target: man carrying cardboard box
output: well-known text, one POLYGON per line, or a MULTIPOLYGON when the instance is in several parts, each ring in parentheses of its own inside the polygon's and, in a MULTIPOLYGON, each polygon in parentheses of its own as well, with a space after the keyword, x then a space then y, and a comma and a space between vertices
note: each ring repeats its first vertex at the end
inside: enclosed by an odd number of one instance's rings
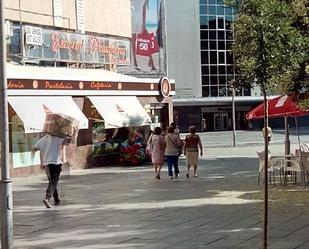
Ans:
POLYGON ((46 192, 45 198, 43 200, 44 205, 45 203, 46 208, 51 208, 50 200, 53 196, 55 205, 59 205, 60 203, 59 195, 57 190, 57 186, 62 168, 62 163, 63 149, 65 144, 67 144, 69 139, 51 135, 47 134, 39 140, 35 145, 32 151, 31 156, 33 162, 34 156, 36 151, 40 150, 40 159, 41 165, 45 170, 49 183, 46 192))

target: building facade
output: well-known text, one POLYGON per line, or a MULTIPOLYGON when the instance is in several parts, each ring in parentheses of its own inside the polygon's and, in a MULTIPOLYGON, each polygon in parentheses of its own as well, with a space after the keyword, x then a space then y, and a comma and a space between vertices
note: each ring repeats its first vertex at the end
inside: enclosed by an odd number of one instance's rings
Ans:
POLYGON ((123 127, 132 131, 138 127, 149 127, 168 124, 172 118, 172 101, 171 96, 175 94, 175 84, 165 77, 138 78, 117 73, 118 69, 122 67, 132 67, 132 4, 130 0, 42 0, 38 1, 21 0, 11 1, 7 0, 4 4, 4 12, 6 31, 7 67, 9 113, 10 163, 13 176, 29 174, 33 174, 40 171, 38 157, 33 164, 30 160, 30 153, 33 146, 42 134, 45 118, 47 112, 58 113, 73 117, 79 122, 79 131, 76 138, 66 151, 66 157, 72 168, 84 168, 89 166, 89 158, 93 153, 94 142, 100 147, 104 136, 108 133, 116 136, 123 127))
POLYGON ((184 1, 180 3, 170 0, 166 0, 166 17, 167 51, 167 68, 168 76, 175 79, 177 83, 177 93, 174 99, 174 119, 179 124, 181 131, 187 131, 187 127, 191 124, 197 126, 199 131, 216 131, 232 129, 232 104, 235 103, 236 107, 235 120, 237 129, 247 129, 249 125, 245 117, 245 113, 251 110, 253 106, 262 101, 259 89, 237 89, 234 100, 232 100, 232 91, 229 86, 232 79, 234 79, 233 64, 233 56, 231 52, 231 47, 233 38, 232 27, 231 27, 234 20, 234 10, 224 5, 224 0, 198 0, 184 1))

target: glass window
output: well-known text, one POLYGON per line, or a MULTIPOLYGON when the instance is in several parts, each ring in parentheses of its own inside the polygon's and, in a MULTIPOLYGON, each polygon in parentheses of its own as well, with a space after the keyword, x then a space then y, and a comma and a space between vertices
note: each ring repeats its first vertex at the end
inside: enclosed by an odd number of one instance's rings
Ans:
POLYGON ((231 49, 233 42, 231 41, 226 41, 226 49, 231 49))
POLYGON ((201 49, 208 49, 208 41, 206 40, 201 40, 201 49))
POLYGON ((209 73, 209 66, 207 66, 203 65, 202 68, 202 74, 208 75, 209 73))
POLYGON ((215 50, 217 49, 217 42, 215 41, 210 41, 209 44, 210 45, 210 49, 215 50))
POLYGON ((224 8, 225 10, 224 6, 217 5, 219 6, 215 7, 217 8, 217 15, 224 15, 224 8))
POLYGON ((214 74, 217 75, 217 66, 210 66, 210 74, 214 74))
POLYGON ((218 51, 218 64, 225 64, 225 51, 218 51))
POLYGON ((226 74, 225 70, 225 66, 219 66, 219 74, 226 74))
POLYGON ((210 64, 217 64, 217 51, 210 51, 210 64))
POLYGON ((225 9, 225 15, 233 15, 234 13, 233 8, 227 7, 225 9))
POLYGON ((208 64, 208 51, 201 51, 201 63, 204 64, 208 64))
POLYGON ((225 16, 225 29, 227 30, 231 30, 232 26, 232 23, 233 21, 231 16, 225 16))
POLYGON ((219 86, 219 96, 227 96, 227 88, 224 86, 219 86))
POLYGON ((210 95, 209 86, 203 86, 202 89, 202 97, 209 97, 210 95))
POLYGON ((224 76, 219 76, 219 85, 224 85, 225 87, 226 83, 226 77, 224 76))
POLYGON ((209 31, 209 39, 211 39, 216 40, 216 31, 209 31))
POLYGON ((229 64, 233 64, 233 56, 231 51, 227 51, 226 55, 227 59, 226 57, 227 62, 225 63, 229 64))
POLYGON ((225 42, 223 41, 218 41, 218 50, 225 50, 225 42))
POLYGON ((200 0, 200 4, 207 4, 207 0, 200 0))
POLYGON ((233 74, 233 66, 227 66, 227 74, 233 74))
POLYGON ((200 5, 200 13, 201 15, 206 14, 207 14, 207 5, 200 5))
POLYGON ((225 38, 225 32, 223 31, 217 31, 218 39, 220 40, 224 40, 225 38))
POLYGON ((209 25, 209 29, 216 29, 216 16, 209 16, 209 21, 208 19, 209 25))
POLYGON ((216 97, 218 96, 218 86, 214 85, 216 86, 211 86, 211 96, 216 97))
POLYGON ((232 40, 233 38, 232 32, 230 31, 226 31, 226 40, 232 40))
POLYGON ((207 76, 202 76, 202 85, 209 85, 209 77, 207 76))
POLYGON ((212 85, 216 85, 217 87, 218 83, 218 77, 216 76, 211 76, 210 79, 210 84, 212 85))
POLYGON ((217 4, 217 0, 208 0, 208 3, 211 4, 217 4))
POLYGON ((224 17, 218 17, 217 20, 217 28, 220 29, 224 29, 225 27, 224 21, 224 17))
POLYGON ((201 30, 200 35, 200 39, 208 39, 208 31, 205 31, 201 30))
POLYGON ((203 29, 208 29, 208 17, 206 16, 200 16, 200 28, 203 29))

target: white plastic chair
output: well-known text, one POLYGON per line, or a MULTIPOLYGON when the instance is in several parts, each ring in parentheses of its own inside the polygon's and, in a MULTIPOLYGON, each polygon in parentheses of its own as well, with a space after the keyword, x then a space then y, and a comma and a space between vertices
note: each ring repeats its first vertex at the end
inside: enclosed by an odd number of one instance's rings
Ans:
MULTIPOLYGON (((275 186, 275 172, 278 171, 279 173, 280 179, 280 183, 282 183, 281 173, 283 172, 283 166, 284 168, 283 162, 282 160, 278 160, 274 158, 271 158, 271 153, 268 153, 268 164, 269 180, 270 184, 273 177, 273 182, 275 186)), ((261 172, 264 172, 264 166, 265 162, 264 160, 265 156, 264 151, 262 152, 257 152, 257 153, 259 160, 259 171, 258 180, 258 184, 259 186, 261 172)))
POLYGON ((293 183, 296 183, 297 181, 297 173, 299 173, 301 177, 302 182, 306 185, 306 182, 304 176, 304 172, 301 161, 303 160, 301 158, 302 152, 300 152, 300 156, 298 157, 291 155, 290 159, 287 155, 284 161, 284 175, 285 185, 287 185, 287 180, 288 174, 290 174, 292 178, 293 183))

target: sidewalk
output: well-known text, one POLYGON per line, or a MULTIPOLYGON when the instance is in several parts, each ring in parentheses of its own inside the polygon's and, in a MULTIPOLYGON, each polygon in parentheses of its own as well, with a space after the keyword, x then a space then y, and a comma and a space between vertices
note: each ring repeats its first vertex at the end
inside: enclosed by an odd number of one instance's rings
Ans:
MULTIPOLYGON (((42 202, 46 182, 45 177, 34 177, 14 180, 14 220, 15 248, 22 249, 80 248, 91 249, 117 248, 180 249, 209 248, 213 249, 240 248, 260 248, 261 243, 262 199, 261 190, 257 185, 257 159, 248 157, 202 158, 200 163, 199 178, 185 179, 184 158, 180 160, 182 174, 179 180, 168 180, 165 170, 160 181, 155 181, 152 166, 128 168, 119 167, 99 168, 71 172, 62 178, 60 185, 62 204, 47 210, 42 202)), ((282 188, 270 186, 270 197, 272 201, 269 208, 269 240, 271 249, 309 249, 309 218, 308 191, 298 185, 288 187, 288 192, 282 188)))

